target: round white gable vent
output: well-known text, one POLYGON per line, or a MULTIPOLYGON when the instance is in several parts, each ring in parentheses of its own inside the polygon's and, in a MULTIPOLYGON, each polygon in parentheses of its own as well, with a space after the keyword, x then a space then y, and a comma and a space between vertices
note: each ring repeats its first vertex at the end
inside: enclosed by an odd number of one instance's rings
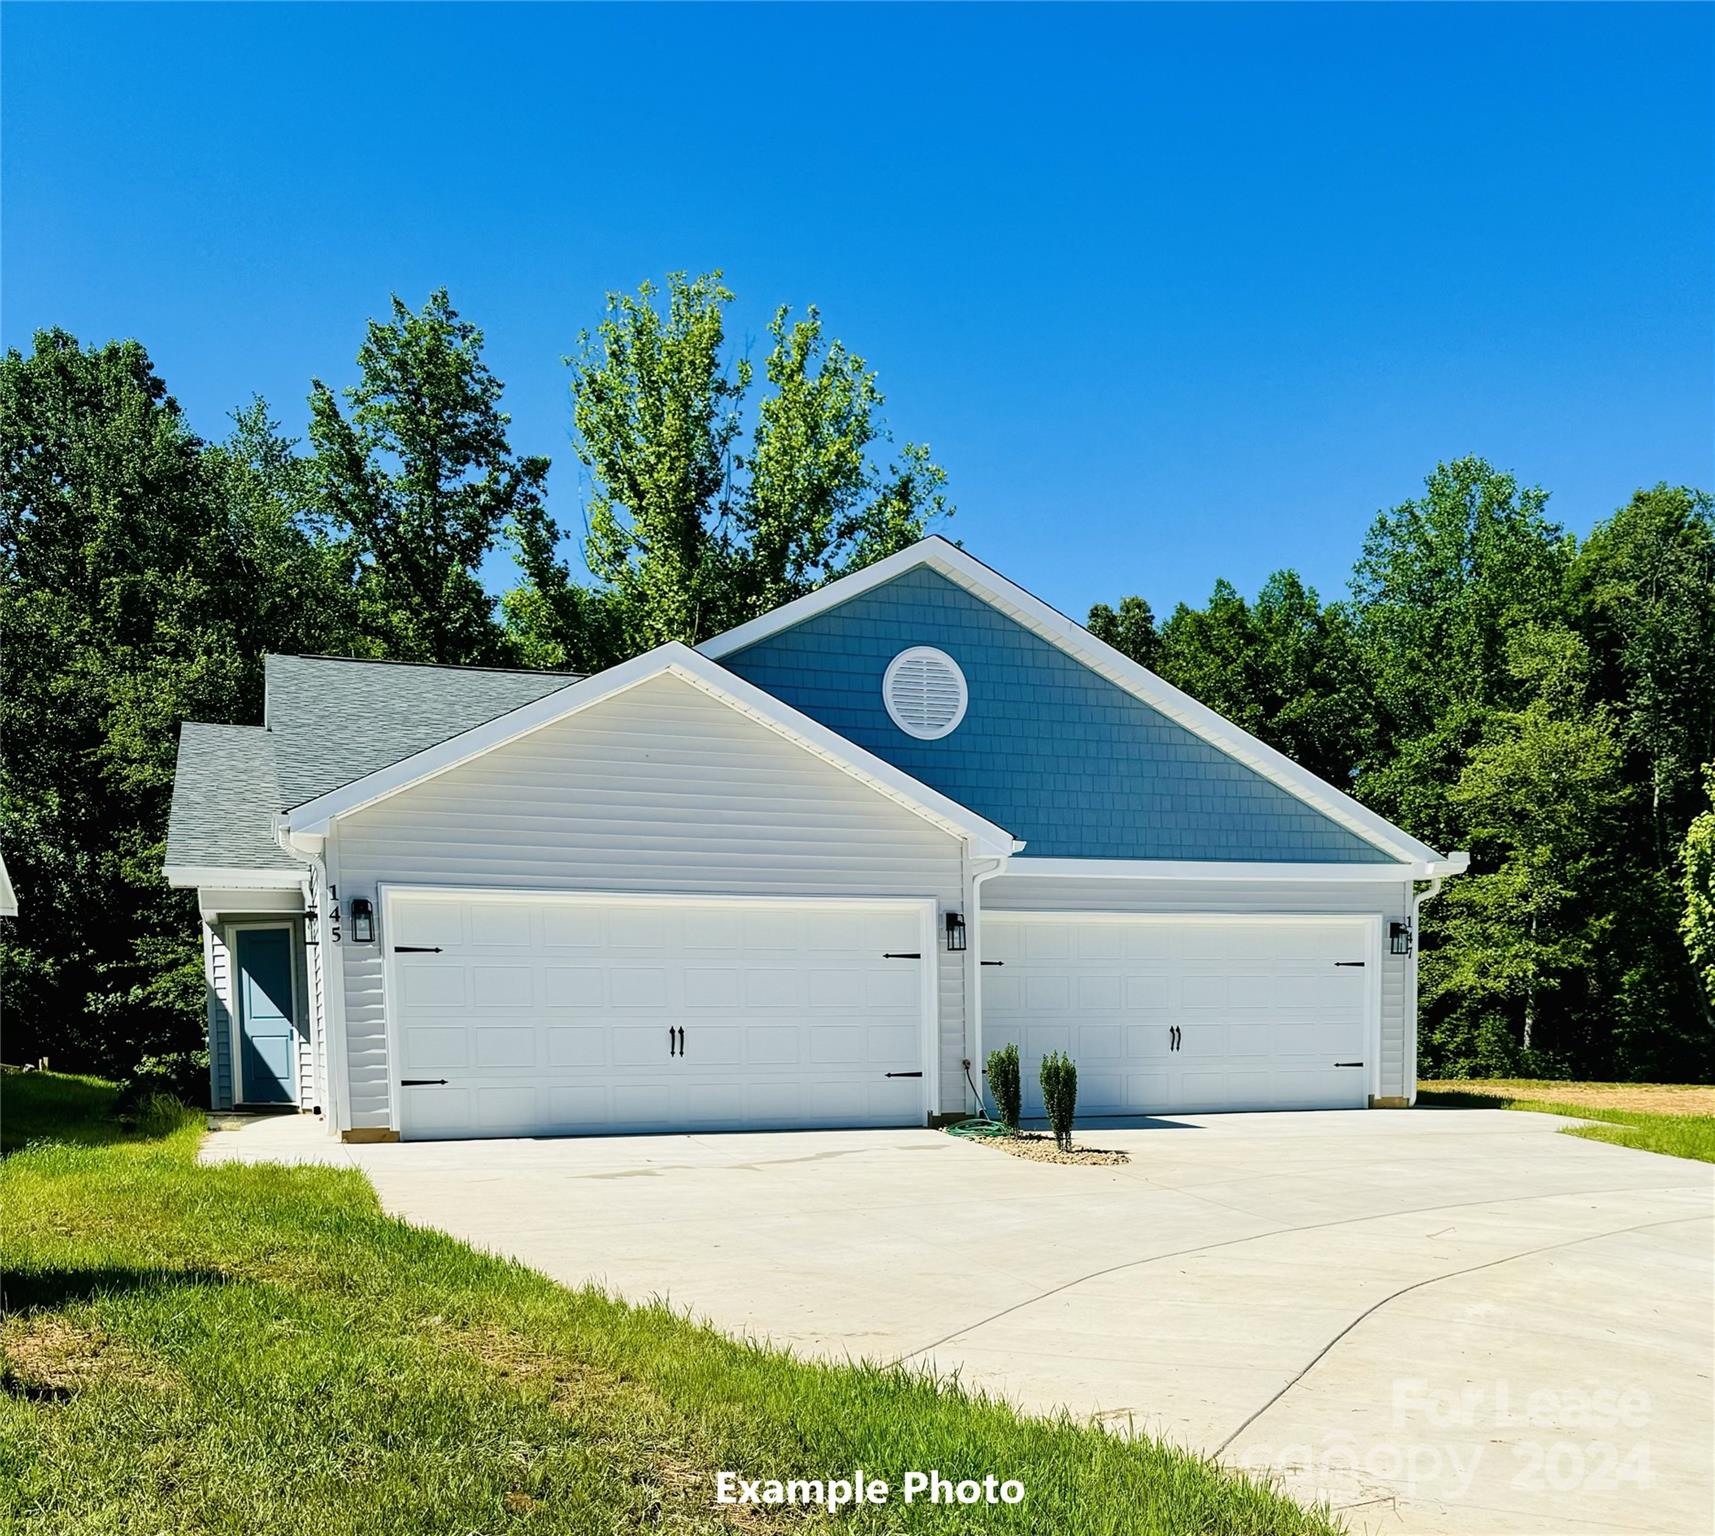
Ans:
POLYGON ((899 653, 885 671, 882 693, 888 713, 898 728, 917 739, 932 740, 947 736, 960 724, 969 702, 965 677, 956 662, 942 650, 926 646, 916 646, 899 653))

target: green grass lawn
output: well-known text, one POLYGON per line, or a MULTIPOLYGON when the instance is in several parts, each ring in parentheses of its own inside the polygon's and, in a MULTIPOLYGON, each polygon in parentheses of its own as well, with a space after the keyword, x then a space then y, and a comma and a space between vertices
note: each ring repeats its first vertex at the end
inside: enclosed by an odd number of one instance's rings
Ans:
POLYGON ((98 1078, 10 1071, 0 1076, 0 1154, 12 1152, 30 1141, 46 1137, 97 1143, 116 1140, 125 1134, 125 1127, 114 1117, 115 1085, 98 1078))
POLYGON ((1672 1156, 1715 1162, 1715 1115, 1700 1112, 1710 1090, 1684 1085, 1649 1087, 1627 1084, 1559 1083, 1549 1080, 1512 1080, 1504 1081, 1437 1082, 1420 1085, 1418 1103, 1430 1107, 1496 1107, 1569 1116, 1599 1123, 1566 1128, 1564 1134, 1672 1156), (1635 1104, 1661 1102, 1663 1109, 1640 1109, 1635 1104))
POLYGON ((367 1181, 349 1169, 194 1164, 201 1127, 189 1113, 120 1135, 108 1116, 109 1092, 84 1080, 6 1076, 0 1114, 39 1138, 0 1164, 5 1250, 4 1391, 0 1393, 0 1530, 48 1533, 483 1533, 843 1529, 1158 1533, 1327 1533, 1330 1522, 1197 1457, 1074 1422, 1033 1420, 954 1386, 902 1371, 808 1363, 698 1327, 662 1307, 629 1307, 592 1290, 570 1291, 525 1268, 383 1215, 367 1181), (713 1504, 714 1471, 785 1478, 847 1476, 858 1466, 898 1488, 907 1469, 1020 1479, 1027 1492, 1022 1506, 870 1506, 835 1517, 713 1504))

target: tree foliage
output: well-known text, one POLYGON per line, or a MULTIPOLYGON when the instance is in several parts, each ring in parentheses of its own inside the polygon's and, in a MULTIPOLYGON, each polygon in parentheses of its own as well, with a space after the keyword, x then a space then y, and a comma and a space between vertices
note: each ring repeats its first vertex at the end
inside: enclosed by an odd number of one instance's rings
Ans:
POLYGON ((502 634, 477 569, 510 522, 539 518, 548 459, 513 455, 507 439, 508 416, 500 409, 502 387, 482 359, 483 334, 459 316, 442 288, 416 313, 394 296, 388 320, 370 322, 357 358, 360 381, 344 392, 349 414, 320 379, 312 381, 310 404, 313 482, 322 517, 344 532, 356 561, 356 618, 359 631, 376 653, 402 659, 452 663, 491 662, 502 656, 502 634))
POLYGON ((167 890, 160 871, 179 720, 226 718, 233 701, 253 695, 255 663, 238 642, 259 541, 242 507, 225 517, 200 444, 142 348, 132 341, 85 348, 63 330, 39 332, 29 357, 11 350, 0 363, 0 650, 5 683, 0 692, 0 838, 23 908, 4 944, 8 1055, 101 1065, 196 1045, 201 995, 194 898, 167 890))
POLYGON ((666 639, 692 639, 912 541, 945 507, 945 475, 916 444, 889 458, 874 373, 823 330, 819 315, 775 315, 763 398, 745 444, 748 362, 726 362, 723 305, 731 299, 716 278, 672 278, 661 311, 653 289, 610 298, 606 319, 574 359, 574 429, 593 487, 585 552, 594 581, 575 578, 545 498, 548 459, 513 452, 500 383, 483 358, 483 338, 439 289, 416 311, 397 297, 361 339, 355 384, 341 392, 311 381, 307 445, 287 435, 261 399, 239 409, 223 442, 201 441, 135 341, 90 348, 55 330, 0 362, 0 634, 5 672, 1 703, 0 840, 21 899, 21 917, 2 932, 8 1054, 124 1074, 145 1058, 173 1060, 202 1040, 203 994, 194 897, 167 889, 160 869, 180 722, 255 723, 262 705, 262 659, 270 650, 593 670, 666 639), (497 601, 484 585, 482 563, 501 540, 510 542, 522 580, 497 601))
POLYGON ((1182 606, 1157 630, 1139 598, 1091 611, 1091 629, 1191 693, 1437 848, 1469 848, 1473 864, 1425 911, 1420 1062, 1427 1073, 1571 1073, 1593 1077, 1707 1077, 1715 1057, 1709 993, 1698 972, 1705 854, 1689 839, 1700 764, 1715 756, 1715 544, 1707 495, 1666 485, 1640 492, 1579 545, 1547 516, 1547 495, 1473 457, 1438 466, 1420 496, 1378 514, 1359 555, 1348 602, 1325 605, 1290 572, 1275 575, 1251 604, 1222 581, 1201 610, 1182 606))
POLYGON ((584 558, 596 587, 582 592, 557 550, 560 528, 541 523, 522 540, 523 585, 505 606, 516 644, 528 654, 563 655, 580 666, 630 655, 673 639, 692 644, 908 545, 953 511, 945 496, 946 475, 921 444, 907 442, 895 455, 876 456, 890 441, 876 375, 862 358, 828 335, 814 306, 796 321, 784 306, 772 317, 760 399, 749 398, 756 374, 747 358, 729 359, 724 311, 734 298, 716 273, 691 278, 675 272, 663 292, 647 282, 634 294, 609 294, 605 318, 570 359, 576 451, 590 478, 584 558))
POLYGON ((1715 1004, 1715 762, 1704 766, 1704 786, 1710 804, 1695 817, 1687 831, 1683 852, 1683 887, 1684 907, 1681 930, 1707 999, 1715 1004))

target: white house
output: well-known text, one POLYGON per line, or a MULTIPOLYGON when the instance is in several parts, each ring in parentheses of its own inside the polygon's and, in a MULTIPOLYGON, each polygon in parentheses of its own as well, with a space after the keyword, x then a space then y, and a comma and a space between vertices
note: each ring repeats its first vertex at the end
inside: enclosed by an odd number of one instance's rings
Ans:
POLYGON ((1404 1106, 1415 1096, 1416 910, 1467 858, 1436 852, 1183 694, 948 542, 934 537, 692 650, 673 643, 592 676, 270 656, 263 724, 182 728, 166 875, 199 893, 215 1106, 296 1104, 351 1140, 905 1124, 970 1110, 986 1052, 1018 1043, 1028 1085, 1044 1052, 1063 1048, 1079 1064, 1079 1118, 1227 1109, 1404 1106))

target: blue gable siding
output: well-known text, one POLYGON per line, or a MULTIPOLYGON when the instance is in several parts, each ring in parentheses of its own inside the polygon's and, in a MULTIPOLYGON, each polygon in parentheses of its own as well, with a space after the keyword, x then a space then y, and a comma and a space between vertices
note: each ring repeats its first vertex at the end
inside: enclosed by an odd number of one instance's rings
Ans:
POLYGON ((1157 711, 936 571, 918 566, 879 587, 721 659, 729 669, 1028 842, 1024 857, 1320 862, 1393 862, 1388 855, 1157 711), (884 668, 899 651, 916 644, 936 646, 957 660, 967 679, 970 705, 961 726, 939 741, 917 741, 895 727, 880 696, 884 668))

